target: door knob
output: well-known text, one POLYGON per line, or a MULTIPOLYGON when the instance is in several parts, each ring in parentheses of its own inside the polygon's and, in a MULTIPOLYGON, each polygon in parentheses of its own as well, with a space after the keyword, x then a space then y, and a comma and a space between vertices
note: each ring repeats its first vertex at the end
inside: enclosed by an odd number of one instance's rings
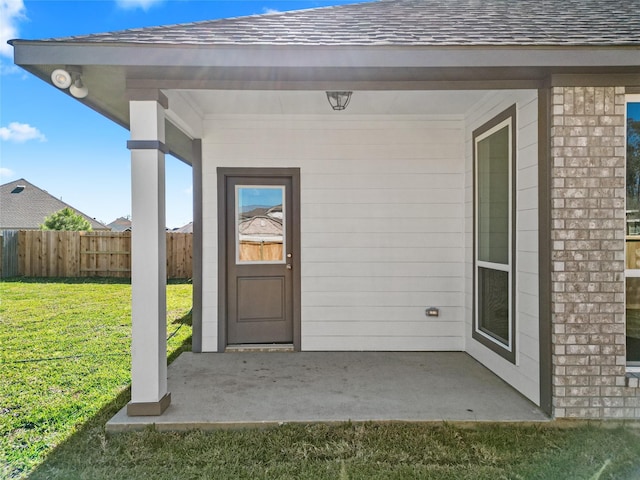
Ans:
POLYGON ((292 265, 290 264, 286 264, 286 268, 289 270, 292 270, 292 265))

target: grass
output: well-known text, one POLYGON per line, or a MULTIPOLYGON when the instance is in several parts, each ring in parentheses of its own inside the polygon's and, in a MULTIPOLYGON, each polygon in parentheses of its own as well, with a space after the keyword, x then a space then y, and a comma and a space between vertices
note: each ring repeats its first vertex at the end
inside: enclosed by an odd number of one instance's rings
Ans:
MULTIPOLYGON (((115 435, 105 435, 104 423, 128 401, 129 363, 129 285, 111 281, 91 282, 0 281, 0 330, 2 379, 0 386, 0 435, 2 478, 115 480, 144 478, 165 479, 575 479, 595 480, 640 478, 640 430, 628 427, 583 423, 530 426, 481 424, 471 428, 450 424, 396 424, 284 425, 276 428, 230 431, 162 433, 153 430, 115 435)), ((169 333, 178 332, 169 339, 169 350, 176 354, 188 345, 190 285, 168 286, 169 333)))
MULTIPOLYGON (((0 477, 18 477, 40 463, 55 446, 67 438, 130 385, 130 305, 131 289, 128 282, 90 279, 49 281, 28 279, 0 282, 0 457, 0 477)), ((167 290, 169 352, 179 349, 190 338, 189 315, 191 304, 191 284, 169 284, 167 290)))

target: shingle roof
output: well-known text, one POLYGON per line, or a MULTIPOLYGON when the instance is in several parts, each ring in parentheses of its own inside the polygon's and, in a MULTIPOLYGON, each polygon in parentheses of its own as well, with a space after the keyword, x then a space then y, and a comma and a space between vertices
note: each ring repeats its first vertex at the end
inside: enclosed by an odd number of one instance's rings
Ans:
POLYGON ((54 39, 67 42, 219 45, 365 45, 442 46, 605 46, 640 45, 640 0, 381 0, 373 2, 176 25, 124 30, 124 31, 54 39))
POLYGON ((93 219, 34 185, 24 179, 20 179, 15 181, 0 185, 0 229, 38 229, 46 217, 66 207, 70 207, 89 221, 94 230, 109 230, 105 225, 93 219))
POLYGON ((112 231, 118 232, 131 231, 132 223, 129 218, 120 217, 115 220, 107 225, 112 231))

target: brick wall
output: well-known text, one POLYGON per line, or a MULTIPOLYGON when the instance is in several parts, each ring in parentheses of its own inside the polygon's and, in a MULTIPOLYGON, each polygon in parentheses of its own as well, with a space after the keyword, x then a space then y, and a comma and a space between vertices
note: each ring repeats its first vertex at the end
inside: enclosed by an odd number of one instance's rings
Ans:
POLYGON ((625 104, 624 87, 554 87, 552 91, 551 136, 551 195, 552 277, 553 405, 555 417, 610 418, 640 418, 640 391, 637 377, 626 376, 624 279, 625 187, 625 104))

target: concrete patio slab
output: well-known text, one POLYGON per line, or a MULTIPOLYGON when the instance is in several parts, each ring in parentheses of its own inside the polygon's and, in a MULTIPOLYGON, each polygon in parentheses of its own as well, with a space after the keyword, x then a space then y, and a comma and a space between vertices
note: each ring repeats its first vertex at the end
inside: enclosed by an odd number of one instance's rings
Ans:
POLYGON ((173 402, 162 415, 157 417, 128 417, 124 408, 105 425, 108 432, 137 430, 153 424, 157 430, 232 428, 298 423, 358 421, 449 421, 544 422, 550 420, 536 406, 468 355, 460 352, 328 352, 262 353, 184 353, 169 366, 168 383, 173 402))

